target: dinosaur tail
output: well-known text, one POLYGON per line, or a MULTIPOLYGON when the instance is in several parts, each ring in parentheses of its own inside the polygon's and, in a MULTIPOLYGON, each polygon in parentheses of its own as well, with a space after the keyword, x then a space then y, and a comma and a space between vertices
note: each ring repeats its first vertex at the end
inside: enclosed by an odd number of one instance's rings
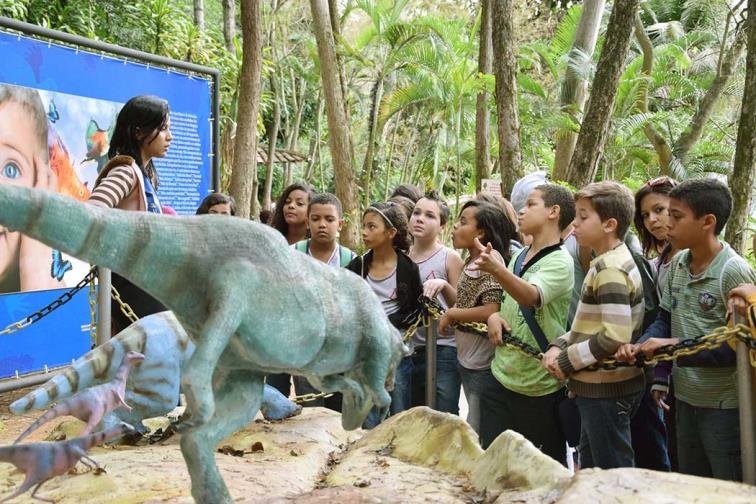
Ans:
POLYGON ((60 404, 55 407, 47 411, 30 425, 28 428, 17 437, 13 444, 17 444, 22 440, 41 426, 57 417, 67 415, 71 413, 70 408, 64 404, 60 404))
POLYGON ((149 322, 140 322, 130 326, 104 344, 88 352, 77 360, 69 367, 49 380, 45 384, 12 403, 9 410, 14 414, 19 415, 32 410, 44 409, 54 402, 72 395, 91 386, 107 381, 115 375, 118 366, 127 352, 133 350, 141 353, 145 352, 146 341, 147 337, 144 326, 149 322))
POLYGON ((175 228, 182 225, 178 219, 170 219, 143 212, 129 212, 108 210, 89 204, 78 202, 64 196, 43 191, 3 184, 0 188, 0 224, 13 231, 19 231, 52 247, 84 261, 106 267, 125 276, 139 285, 143 280, 155 276, 146 265, 153 264, 159 258, 181 262, 180 257, 168 257, 176 250, 186 250, 191 248, 190 239, 185 242, 180 239, 170 247, 161 247, 150 243, 155 237, 175 235, 175 228))
POLYGON ((100 445, 128 434, 136 432, 133 426, 121 421, 119 424, 105 430, 87 436, 83 438, 83 447, 85 451, 94 446, 100 445))

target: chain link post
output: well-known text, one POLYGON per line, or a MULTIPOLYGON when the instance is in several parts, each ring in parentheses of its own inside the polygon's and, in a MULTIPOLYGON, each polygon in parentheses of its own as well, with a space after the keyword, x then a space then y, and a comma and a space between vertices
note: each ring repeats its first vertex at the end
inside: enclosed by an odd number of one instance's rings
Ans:
MULTIPOLYGON (((737 344, 737 382, 739 407, 741 455, 743 482, 752 485, 756 485, 756 368, 751 366, 749 354, 750 350, 745 341, 738 339, 737 344)), ((733 324, 743 323, 742 318, 737 313, 733 313, 733 324)))
POLYGON ((103 344, 111 338, 111 304, 110 300, 111 282, 111 272, 108 268, 98 267, 97 270, 98 274, 97 315, 97 338, 96 343, 98 346, 103 344))
POLYGON ((438 319, 433 319, 430 324, 426 327, 426 344, 425 348, 426 356, 426 373, 425 402, 426 406, 432 409, 436 409, 437 403, 437 378, 436 374, 437 368, 437 343, 438 319))

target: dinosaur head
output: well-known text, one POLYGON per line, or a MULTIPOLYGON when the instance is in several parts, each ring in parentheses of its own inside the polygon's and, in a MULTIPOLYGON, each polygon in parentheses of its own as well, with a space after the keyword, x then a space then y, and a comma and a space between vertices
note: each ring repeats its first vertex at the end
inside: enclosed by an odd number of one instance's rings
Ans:
POLYGON ((138 352, 134 351, 128 351, 124 357, 124 362, 129 364, 132 366, 139 365, 145 359, 144 355, 138 352))

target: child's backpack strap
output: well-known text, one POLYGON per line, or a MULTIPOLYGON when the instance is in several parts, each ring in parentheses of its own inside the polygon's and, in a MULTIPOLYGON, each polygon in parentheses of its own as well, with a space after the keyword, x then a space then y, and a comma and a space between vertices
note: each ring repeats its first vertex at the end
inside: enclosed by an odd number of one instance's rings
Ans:
POLYGON ((305 239, 295 243, 294 248, 297 250, 306 254, 308 253, 309 244, 309 240, 305 239))
POLYGON ((353 253, 349 248, 338 245, 339 249, 340 257, 340 267, 346 267, 350 263, 353 257, 353 253))

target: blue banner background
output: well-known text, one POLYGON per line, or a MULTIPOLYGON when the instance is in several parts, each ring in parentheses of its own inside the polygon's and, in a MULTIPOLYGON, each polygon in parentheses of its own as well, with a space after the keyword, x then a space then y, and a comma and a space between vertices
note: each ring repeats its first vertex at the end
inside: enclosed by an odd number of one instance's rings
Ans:
MULTIPOLYGON (((173 116, 196 118, 196 134, 183 138, 183 143, 198 142, 192 162, 182 163, 191 156, 178 157, 179 151, 172 156, 173 146, 166 159, 154 161, 163 182, 159 192, 162 202, 185 214, 192 213, 212 187, 211 146, 212 133, 211 120, 211 80, 121 59, 111 55, 95 54, 86 50, 61 46, 19 35, 0 32, 0 82, 60 93, 114 102, 117 109, 131 97, 142 94, 153 94, 168 100, 173 116)), ((90 317, 85 290, 76 295, 73 300, 40 321, 11 335, 0 336, 0 378, 67 364, 91 348, 87 325, 90 317)), ((0 329, 40 309, 61 294, 65 289, 0 295, 0 329)), ((76 284, 82 275, 78 267, 66 275, 66 285, 76 284)), ((174 132, 174 143, 181 145, 177 140, 178 135, 174 132)))

